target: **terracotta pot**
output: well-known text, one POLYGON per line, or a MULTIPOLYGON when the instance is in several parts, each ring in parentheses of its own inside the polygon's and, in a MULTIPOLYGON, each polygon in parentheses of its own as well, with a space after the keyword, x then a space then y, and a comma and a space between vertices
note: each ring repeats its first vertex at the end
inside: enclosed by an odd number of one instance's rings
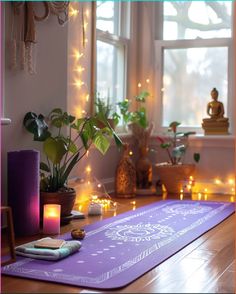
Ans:
POLYGON ((75 203, 76 195, 76 193, 73 189, 72 191, 64 192, 40 192, 40 207, 41 217, 43 214, 43 205, 46 204, 57 204, 61 205, 61 216, 63 217, 72 215, 71 214, 71 210, 72 210, 75 203))
POLYGON ((161 181, 164 185, 168 193, 172 194, 175 193, 179 193, 182 188, 182 185, 183 181, 188 180, 190 176, 194 174, 195 168, 195 164, 187 164, 173 165, 167 164, 165 165, 161 164, 157 164, 156 167, 156 171, 159 176, 161 181))
MULTIPOLYGON (((115 124, 114 119, 107 119, 107 120, 109 123, 112 129, 116 128, 115 127, 115 124)), ((97 126, 97 127, 101 128, 101 129, 106 127, 106 126, 102 121, 98 121, 97 126)))

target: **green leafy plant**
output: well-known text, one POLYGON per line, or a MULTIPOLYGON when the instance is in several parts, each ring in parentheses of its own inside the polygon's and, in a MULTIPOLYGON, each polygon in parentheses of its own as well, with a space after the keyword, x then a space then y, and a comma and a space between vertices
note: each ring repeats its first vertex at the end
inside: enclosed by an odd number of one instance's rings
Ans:
POLYGON ((125 124, 134 123, 138 124, 140 126, 145 129, 148 125, 149 123, 147 117, 146 110, 144 106, 144 102, 145 103, 148 96, 150 96, 149 92, 143 90, 140 94, 135 97, 135 100, 137 104, 137 110, 133 111, 130 110, 131 105, 131 101, 127 99, 123 101, 118 103, 121 115, 125 124))
POLYGON ((50 113, 47 118, 41 114, 38 115, 32 112, 27 112, 24 118, 23 124, 26 130, 33 134, 34 141, 41 141, 43 145, 43 151, 46 157, 46 162, 40 162, 41 177, 40 186, 41 191, 50 192, 58 192, 56 191, 67 189, 67 180, 73 168, 85 155, 91 146, 93 144, 102 154, 106 153, 110 145, 110 140, 113 136, 118 147, 122 147, 122 142, 105 118, 101 118, 103 123, 103 128, 98 128, 98 120, 97 116, 86 117, 78 119, 59 108, 55 108, 50 113))
POLYGON ((116 126, 117 125, 119 121, 119 117, 117 113, 113 111, 113 107, 111 103, 110 105, 109 98, 110 97, 108 97, 106 102, 98 96, 97 96, 95 100, 95 114, 97 119, 101 121, 107 120, 109 123, 109 120, 113 120, 114 122, 114 126, 116 126))
MULTIPOLYGON (((182 123, 176 122, 178 121, 174 121, 170 123, 168 130, 168 135, 170 135, 166 137, 162 137, 158 136, 157 138, 160 143, 160 147, 166 150, 167 153, 171 164, 173 165, 180 164, 185 154, 188 147, 188 137, 195 134, 195 132, 178 132, 177 130, 178 126, 182 123)), ((193 158, 196 163, 200 160, 200 154, 198 153, 194 153, 193 158)))

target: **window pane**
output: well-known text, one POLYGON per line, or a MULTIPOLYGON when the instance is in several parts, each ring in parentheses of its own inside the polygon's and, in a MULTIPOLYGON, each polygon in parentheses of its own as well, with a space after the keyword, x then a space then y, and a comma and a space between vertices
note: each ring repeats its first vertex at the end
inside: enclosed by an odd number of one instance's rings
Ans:
POLYGON ((163 86, 163 126, 168 126, 171 121, 178 121, 182 123, 182 126, 200 127, 202 122, 202 118, 208 117, 206 113, 206 107, 208 102, 211 101, 210 93, 213 87, 216 87, 219 92, 219 101, 223 102, 225 109, 225 114, 227 117, 228 73, 228 47, 211 47, 209 48, 170 49, 164 49, 163 86))
POLYGON ((119 17, 120 19, 119 13, 120 9, 119 8, 119 2, 107 1, 97 1, 97 12, 96 10, 97 16, 97 20, 96 25, 97 29, 99 29, 103 31, 106 31, 110 33, 118 35, 119 33, 119 17))
POLYGON ((163 4, 164 14, 164 24, 163 39, 166 40, 189 39, 204 38, 208 38, 231 37, 232 17, 232 1, 172 1, 172 2, 166 0, 163 4))
POLYGON ((117 107, 116 103, 124 99, 124 55, 123 49, 117 46, 106 43, 105 42, 97 41, 97 93, 99 94, 100 98, 105 100, 106 103, 108 97, 110 104, 113 104, 113 108, 115 111, 117 107))

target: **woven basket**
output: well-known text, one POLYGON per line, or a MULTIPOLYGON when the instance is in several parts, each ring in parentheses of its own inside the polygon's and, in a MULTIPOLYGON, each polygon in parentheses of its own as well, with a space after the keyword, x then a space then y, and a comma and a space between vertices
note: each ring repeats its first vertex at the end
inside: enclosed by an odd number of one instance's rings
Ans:
POLYGON ((157 164, 156 167, 156 171, 165 187, 168 193, 172 194, 175 193, 179 193, 182 188, 183 181, 188 180, 190 176, 194 174, 195 169, 195 165, 194 164, 190 164, 170 165, 166 164, 166 165, 161 164, 157 164))

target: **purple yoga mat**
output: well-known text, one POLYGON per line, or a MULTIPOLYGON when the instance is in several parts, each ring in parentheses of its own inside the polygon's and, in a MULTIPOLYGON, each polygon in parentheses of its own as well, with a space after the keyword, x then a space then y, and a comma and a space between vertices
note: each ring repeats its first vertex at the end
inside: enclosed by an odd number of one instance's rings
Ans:
POLYGON ((39 151, 33 150, 23 150, 21 151, 8 152, 8 202, 12 209, 13 214, 14 228, 16 235, 23 236, 28 236, 40 233, 39 232, 40 227, 39 220, 39 151))
MULTIPOLYGON (((235 204, 222 202, 218 202, 167 200, 139 208, 135 211, 130 211, 112 218, 106 219, 85 227, 87 233, 85 238, 82 242, 82 246, 80 251, 62 260, 56 262, 52 262, 19 257, 15 263, 6 266, 1 269, 3 274, 72 285, 100 289, 112 289, 122 287, 133 281, 174 254, 188 244, 221 222, 235 211, 235 204)), ((69 233, 59 237, 70 241, 70 235, 69 233)))

